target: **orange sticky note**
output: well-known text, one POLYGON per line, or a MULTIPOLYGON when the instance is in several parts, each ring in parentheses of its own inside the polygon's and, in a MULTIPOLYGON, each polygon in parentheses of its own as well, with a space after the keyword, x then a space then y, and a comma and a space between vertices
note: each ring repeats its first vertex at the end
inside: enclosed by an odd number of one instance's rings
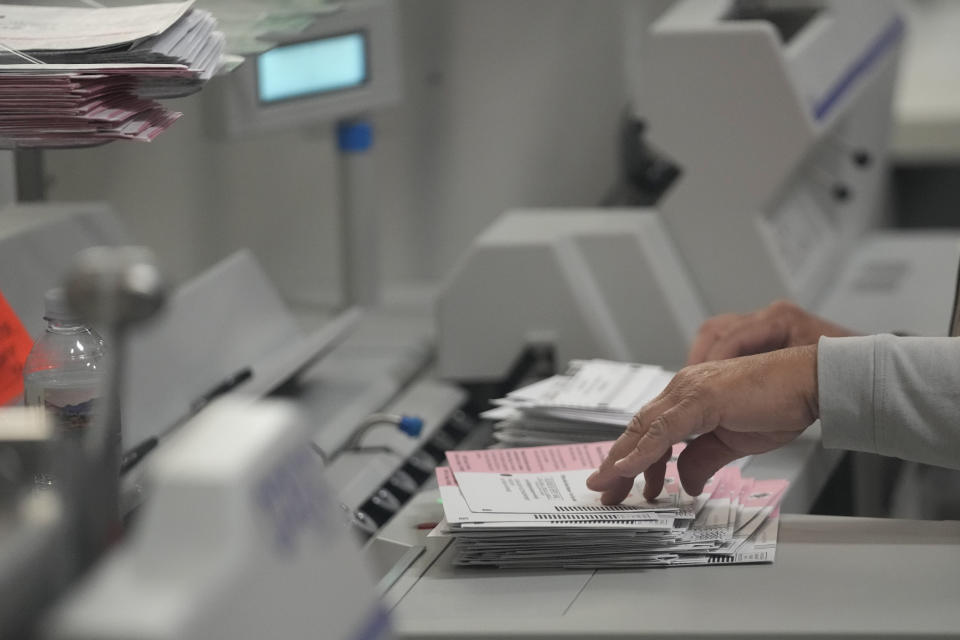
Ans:
POLYGON ((12 308, 0 292, 0 404, 6 404, 23 394, 23 366, 32 347, 31 337, 12 308))

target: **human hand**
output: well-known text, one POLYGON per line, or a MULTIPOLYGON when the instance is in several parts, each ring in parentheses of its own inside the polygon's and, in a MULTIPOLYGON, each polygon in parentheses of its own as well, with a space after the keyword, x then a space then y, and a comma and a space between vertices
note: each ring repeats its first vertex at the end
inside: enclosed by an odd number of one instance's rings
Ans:
POLYGON ((701 364, 684 368, 674 377, 661 394, 637 413, 598 469, 587 481, 588 489, 601 492, 603 504, 619 504, 630 492, 637 474, 645 473, 644 497, 654 499, 663 488, 664 476, 672 445, 699 433, 680 455, 677 462, 680 481, 688 495, 699 495, 708 479, 723 466, 740 457, 772 450, 792 440, 819 417, 816 370, 817 348, 816 344, 750 356, 701 364))
POLYGON ((827 321, 806 311, 792 302, 781 300, 759 310, 745 314, 722 314, 710 318, 701 326, 688 355, 688 365, 766 352, 782 348, 814 344, 821 336, 836 337, 850 336, 855 334, 843 327, 827 321))

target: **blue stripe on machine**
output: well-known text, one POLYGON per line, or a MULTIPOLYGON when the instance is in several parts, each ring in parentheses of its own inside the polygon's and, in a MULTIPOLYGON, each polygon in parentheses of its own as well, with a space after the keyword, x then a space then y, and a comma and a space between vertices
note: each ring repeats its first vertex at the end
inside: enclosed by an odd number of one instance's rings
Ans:
POLYGON ((816 120, 823 120, 848 90, 852 87, 856 80, 870 69, 890 49, 901 39, 904 31, 904 22, 898 15, 868 48, 813 107, 813 115, 816 120))
POLYGON ((357 633, 353 636, 353 640, 386 640, 391 637, 390 629, 391 629, 389 614, 385 609, 378 605, 373 611, 357 633))

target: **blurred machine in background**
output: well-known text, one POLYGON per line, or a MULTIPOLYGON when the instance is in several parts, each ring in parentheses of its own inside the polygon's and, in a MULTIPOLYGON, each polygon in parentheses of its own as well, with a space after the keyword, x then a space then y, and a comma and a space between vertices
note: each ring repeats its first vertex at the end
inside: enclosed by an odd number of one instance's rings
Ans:
MULTIPOLYGON (((3 490, 11 514, 1 555, 8 559, 0 576, 11 585, 30 579, 0 613, 0 629, 25 632, 65 588, 77 595, 55 626, 54 637, 235 637, 235 630, 278 624, 271 611, 306 634, 334 612, 373 602, 373 589, 358 587, 366 573, 347 540, 368 539, 428 480, 445 453, 469 436, 473 423, 459 410, 466 396, 458 388, 422 376, 428 356, 396 325, 379 326, 358 309, 348 309, 312 333, 304 333, 253 257, 242 251, 176 289, 152 324, 122 335, 122 346, 110 339, 110 352, 122 360, 122 447, 127 453, 152 445, 160 452, 123 476, 117 495, 121 514, 134 524, 127 540, 83 588, 74 585, 85 566, 75 566, 73 537, 78 494, 39 496, 31 491, 33 467, 3 467, 3 490), (271 552, 259 516, 246 510, 245 493, 258 493, 257 480, 280 483, 275 527, 312 529, 310 545, 271 552), (211 598, 250 613, 250 618, 220 616, 215 608, 194 606, 211 598), (253 407, 253 401, 272 394, 297 405, 297 420, 290 409, 253 407), (305 499, 319 491, 324 501, 311 507, 322 522, 302 522, 305 499), (286 486, 302 473, 312 481, 324 475, 331 489, 286 486), (327 614, 298 600, 322 593, 329 587, 327 614), (224 395, 248 399, 228 410, 218 408, 224 395), (285 470, 292 455, 303 456, 292 479, 285 470), (234 579, 244 566, 252 572, 248 579, 234 579), (335 570, 320 564, 329 561, 343 566, 335 570), (219 559, 210 557, 212 547, 222 551, 219 559), (268 599, 281 584, 283 596, 268 599), (248 598, 262 607, 239 604, 248 598), (347 590, 344 579, 359 581, 347 590), (328 575, 340 576, 333 587, 328 575)), ((43 329, 37 295, 68 276, 73 254, 93 246, 121 245, 129 236, 103 205, 18 205, 3 212, 1 280, 10 307, 35 338, 43 329)), ((358 619, 336 618, 362 637, 378 637, 388 628, 382 612, 370 607, 357 610, 358 619)), ((0 450, 22 451, 21 439, 48 448, 54 435, 3 429, 0 450)), ((83 500, 106 500, 106 495, 83 490, 83 500)), ((393 565, 406 550, 382 560, 393 565)))
MULTIPOLYGON (((467 435, 472 423, 458 411, 465 397, 458 388, 420 377, 429 362, 429 309, 417 309, 412 319, 375 309, 345 308, 306 334, 251 253, 240 251, 174 290, 162 314, 144 329, 108 340, 109 348, 124 365, 111 388, 123 393, 111 407, 122 419, 122 435, 110 440, 129 454, 147 445, 159 451, 110 487, 112 501, 98 490, 62 496, 64 507, 31 512, 29 473, 7 478, 11 496, 27 495, 10 501, 2 578, 11 587, 32 571, 31 578, 0 614, 0 634, 33 632, 46 609, 67 588, 74 596, 43 632, 65 638, 140 637, 249 637, 279 628, 284 635, 385 638, 389 629, 351 539, 371 536, 431 475, 444 453, 467 435), (119 510, 133 525, 125 540, 80 587, 76 583, 106 543, 99 535, 95 552, 70 537, 85 522, 80 506, 102 503, 119 510), (280 405, 257 407, 251 401, 271 394, 296 399, 300 418, 280 405), (231 409, 216 409, 221 395, 248 398, 231 409), (334 481, 328 491, 318 484, 321 474, 334 481), (74 561, 75 545, 85 562, 74 561)), ((240 75, 218 80, 226 96, 217 119, 229 134, 340 118, 346 242, 357 249, 345 257, 350 300, 378 306, 377 225, 369 151, 372 141, 369 124, 349 118, 397 100, 399 87, 395 4, 388 1, 354 2, 325 13, 308 29, 249 60, 240 75), (325 78, 310 69, 347 69, 348 76, 325 78)), ((42 293, 65 279, 76 252, 95 246, 126 244, 130 236, 105 205, 11 205, 0 214, 0 285, 12 310, 35 338, 42 330, 42 293)), ((84 469, 100 458, 80 456, 84 469)), ((98 476, 110 477, 109 464, 98 476)))
POLYGON ((201 638, 314 637, 379 639, 389 637, 388 617, 373 592, 371 580, 323 478, 323 471, 307 444, 309 430, 291 403, 232 400, 218 404, 167 442, 150 465, 150 499, 125 543, 111 554, 59 605, 45 625, 45 637, 76 640, 201 638))

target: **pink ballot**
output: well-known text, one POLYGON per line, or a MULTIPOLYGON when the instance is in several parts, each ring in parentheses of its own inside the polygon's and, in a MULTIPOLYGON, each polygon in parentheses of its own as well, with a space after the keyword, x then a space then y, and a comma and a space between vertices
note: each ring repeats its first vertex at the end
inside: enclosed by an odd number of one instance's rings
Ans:
POLYGON ((461 451, 447 451, 447 457, 451 469, 455 472, 514 473, 534 473, 591 469, 596 469, 605 458, 613 444, 612 441, 594 443, 544 446, 512 449, 500 449, 461 451))
POLYGON ((457 485, 454 475, 450 467, 437 467, 435 471, 437 477, 439 487, 456 487, 457 485))
MULTIPOLYGON (((446 455, 451 468, 456 472, 529 473, 535 473, 549 471, 567 471, 598 468, 605 458, 613 445, 614 441, 568 444, 521 448, 455 451, 448 451, 446 455)), ((671 460, 675 462, 680 453, 685 447, 684 443, 673 444, 671 460)))
MULTIPOLYGON (((648 501, 642 497, 642 475, 637 479, 633 490, 620 505, 602 505, 599 494, 586 489, 586 480, 608 455, 613 441, 600 442, 522 448, 447 452, 447 457, 460 491, 472 511, 479 512, 542 513, 641 511, 684 511, 683 517, 693 517, 694 501, 680 489, 674 463, 668 481, 671 488, 662 492, 656 501, 648 501)), ((683 449, 681 445, 673 453, 683 449)))

